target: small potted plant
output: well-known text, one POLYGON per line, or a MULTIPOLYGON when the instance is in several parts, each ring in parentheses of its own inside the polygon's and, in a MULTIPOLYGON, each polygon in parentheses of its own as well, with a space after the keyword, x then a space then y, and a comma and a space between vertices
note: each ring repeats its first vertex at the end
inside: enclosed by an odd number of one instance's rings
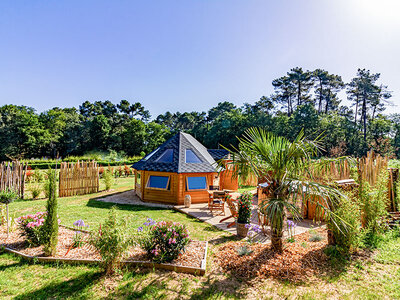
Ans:
POLYGON ((253 195, 249 192, 245 192, 239 196, 238 201, 238 208, 237 229, 237 235, 240 237, 246 237, 248 232, 249 228, 248 224, 250 224, 251 213, 252 207, 252 201, 253 195))

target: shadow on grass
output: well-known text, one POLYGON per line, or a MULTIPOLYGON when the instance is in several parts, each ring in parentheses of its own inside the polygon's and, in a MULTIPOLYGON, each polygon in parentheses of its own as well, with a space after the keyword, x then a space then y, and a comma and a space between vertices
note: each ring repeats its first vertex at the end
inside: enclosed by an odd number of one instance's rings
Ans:
POLYGON ((152 207, 141 205, 120 204, 118 204, 110 202, 106 202, 98 201, 94 198, 90 198, 86 206, 90 207, 104 209, 112 209, 110 208, 114 206, 116 207, 120 210, 131 211, 152 211, 169 210, 171 210, 167 208, 157 207, 152 207))
POLYGON ((43 287, 33 291, 22 294, 13 299, 55 299, 71 297, 76 297, 81 298, 85 290, 96 284, 103 275, 103 273, 99 272, 89 272, 69 280, 58 282, 53 282, 43 287))

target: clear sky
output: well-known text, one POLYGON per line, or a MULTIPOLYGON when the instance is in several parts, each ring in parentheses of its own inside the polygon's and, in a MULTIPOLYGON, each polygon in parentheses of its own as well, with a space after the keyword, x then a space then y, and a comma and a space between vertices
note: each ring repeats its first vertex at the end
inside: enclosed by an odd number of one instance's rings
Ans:
POLYGON ((144 104, 154 117, 168 110, 175 111, 207 110, 221 101, 227 100, 239 105, 245 102, 253 102, 273 91, 271 81, 285 74, 290 68, 298 66, 308 69, 322 68, 342 76, 348 82, 355 74, 358 67, 381 73, 381 82, 388 85, 393 92, 392 102, 399 105, 390 108, 390 112, 400 112, 400 1, 395 0, 271 1, 236 0, 126 1, 70 1, 29 1, 2 0, 0 4, 0 104, 14 104, 32 106, 40 112, 55 106, 64 107, 77 106, 84 101, 109 100, 116 103, 123 99, 144 104))

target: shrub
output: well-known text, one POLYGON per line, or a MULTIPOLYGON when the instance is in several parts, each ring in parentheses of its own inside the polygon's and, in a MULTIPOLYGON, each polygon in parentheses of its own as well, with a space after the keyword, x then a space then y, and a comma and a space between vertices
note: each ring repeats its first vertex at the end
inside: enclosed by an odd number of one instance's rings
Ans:
POLYGON ((246 224, 250 223, 252 205, 252 201, 253 195, 249 192, 245 192, 239 196, 238 201, 238 217, 237 222, 239 223, 246 224))
POLYGON ((243 256, 250 255, 253 251, 247 246, 246 245, 238 247, 237 251, 238 255, 239 256, 243 256))
POLYGON ((110 169, 106 169, 103 174, 103 178, 102 178, 104 182, 105 186, 105 188, 107 191, 111 189, 114 181, 113 177, 112 172, 110 169))
POLYGON ((37 199, 40 195, 42 191, 42 186, 39 184, 36 184, 32 185, 30 189, 32 197, 33 200, 37 199))
POLYGON ((311 233, 311 235, 309 239, 310 242, 318 242, 322 240, 323 240, 323 238, 320 234, 316 233, 311 233))
POLYGON ((35 214, 31 214, 19 217, 17 220, 18 225, 23 232, 23 234, 26 238, 29 244, 33 246, 38 246, 44 244, 45 238, 45 233, 43 229, 44 222, 47 217, 47 212, 38 212, 35 214))
POLYGON ((388 195, 387 193, 388 183, 388 172, 385 170, 379 174, 378 180, 374 188, 371 188, 367 182, 363 182, 360 186, 359 196, 360 204, 362 212, 363 227, 368 229, 371 234, 376 234, 383 231, 381 230, 385 227, 385 222, 383 222, 384 217, 387 216, 388 195))
POLYGON ((118 220, 115 206, 110 211, 107 219, 104 224, 100 226, 98 231, 90 235, 89 243, 92 245, 98 250, 102 259, 103 266, 107 274, 111 274, 120 269, 121 263, 127 250, 132 244, 132 240, 127 232, 127 223, 120 220, 118 220))
POLYGON ((335 227, 332 220, 328 220, 328 228, 332 232, 335 242, 335 246, 336 251, 340 252, 345 256, 359 245, 360 219, 360 210, 357 204, 357 200, 355 196, 356 195, 348 194, 348 197, 343 197, 338 200, 337 206, 334 212, 338 217, 336 220, 336 225, 335 227))
POLYGON ((163 262, 170 262, 177 258, 185 249, 186 245, 190 242, 189 233, 185 225, 179 223, 162 221, 157 223, 150 218, 144 223, 145 227, 139 227, 138 230, 139 234, 138 243, 147 253, 150 259, 156 262, 162 263, 163 262))
POLYGON ((56 249, 58 241, 58 231, 59 221, 57 215, 57 200, 56 189, 57 191, 56 182, 56 172, 52 170, 48 174, 49 196, 47 203, 47 217, 43 225, 44 237, 44 250, 46 255, 50 256, 54 256, 56 253, 56 249))

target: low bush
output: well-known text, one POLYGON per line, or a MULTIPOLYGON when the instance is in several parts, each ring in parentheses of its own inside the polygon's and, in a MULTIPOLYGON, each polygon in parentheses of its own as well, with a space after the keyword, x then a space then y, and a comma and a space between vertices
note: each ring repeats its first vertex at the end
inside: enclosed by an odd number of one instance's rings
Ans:
POLYGON ((238 198, 238 217, 237 222, 239 223, 246 224, 250 223, 252 204, 253 195, 249 192, 243 192, 238 198))
POLYGON ((333 219, 328 221, 328 228, 332 233, 334 237, 335 243, 335 251, 341 252, 343 256, 347 256, 351 252, 359 246, 360 238, 359 240, 360 226, 360 210, 357 204, 357 200, 355 195, 349 193, 347 197, 343 197, 338 200, 337 206, 334 213, 339 217, 335 218, 336 225, 335 227, 333 223, 333 219))
POLYGON ((133 244, 133 240, 127 230, 127 223, 123 220, 118 219, 115 207, 113 207, 110 211, 107 219, 104 224, 100 225, 99 230, 96 232, 92 233, 89 239, 89 243, 95 247, 99 251, 103 264, 105 270, 107 274, 112 274, 119 270, 123 259, 129 247, 133 244))
POLYGON ((108 191, 109 189, 110 191, 114 182, 113 173, 112 175, 112 170, 108 169, 104 171, 102 178, 105 185, 105 189, 108 191))
POLYGON ((40 184, 37 183, 33 184, 30 188, 30 189, 33 201, 34 200, 36 200, 40 195, 42 191, 42 186, 40 184))
POLYGON ((145 227, 139 227, 138 230, 139 234, 137 242, 147 253, 150 259, 156 262, 162 263, 165 262, 170 262, 178 258, 178 257, 185 249, 185 248, 190 241, 189 237, 189 233, 185 225, 179 223, 162 221, 157 223, 150 218, 144 223, 145 227))
POLYGON ((44 222, 47 217, 47 212, 38 212, 35 214, 31 214, 23 216, 17 218, 17 222, 19 226, 27 240, 28 243, 32 246, 38 246, 44 244, 45 240, 45 233, 43 229, 44 222))

